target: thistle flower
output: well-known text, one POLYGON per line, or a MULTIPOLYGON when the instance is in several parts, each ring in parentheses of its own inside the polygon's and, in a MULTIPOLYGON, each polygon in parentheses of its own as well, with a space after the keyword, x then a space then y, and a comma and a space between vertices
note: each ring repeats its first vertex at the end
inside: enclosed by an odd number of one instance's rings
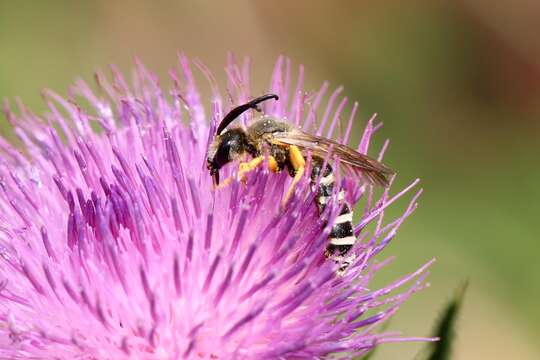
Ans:
MULTIPOLYGON (((431 339, 404 338, 395 333, 378 333, 376 327, 395 313, 401 303, 422 286, 428 264, 379 290, 368 286, 375 273, 390 261, 375 262, 374 257, 388 245, 403 221, 414 211, 419 191, 399 218, 384 223, 384 210, 414 186, 417 181, 392 197, 387 189, 377 198, 375 189, 355 179, 341 180, 350 204, 364 204, 355 230, 360 239, 353 250, 357 257, 344 276, 336 276, 336 264, 323 257, 334 210, 326 226, 317 213, 308 179, 303 182, 284 212, 278 206, 289 178, 286 174, 269 174, 264 169, 249 175, 245 185, 237 181, 224 190, 212 191, 212 181, 205 167, 206 149, 229 103, 225 105, 212 74, 200 63, 194 62, 212 87, 211 109, 208 116, 188 60, 181 55, 179 71, 170 71, 174 85, 168 93, 158 83, 157 78, 137 62, 131 86, 114 67, 111 81, 98 71, 96 93, 82 80, 70 89, 67 101, 50 90, 43 93, 50 112, 39 118, 17 100, 17 112, 4 103, 4 113, 23 145, 21 150, 1 138, 0 170, 0 358, 113 359, 186 359, 190 358, 251 359, 345 357, 364 354, 380 343, 431 339)), ((335 107, 342 88, 333 92, 323 112, 320 106, 328 88, 326 83, 313 95, 303 91, 303 68, 292 91, 290 61, 279 58, 269 90, 280 95, 280 102, 264 104, 265 113, 289 120, 310 131, 332 135, 346 106, 346 97, 335 107), (322 116, 317 130, 313 130, 319 112, 322 116)), ((240 66, 231 61, 227 64, 228 92, 236 104, 249 99, 249 61, 240 66)), ((381 126, 370 119, 357 149, 367 153, 371 135, 381 126)), ((348 143, 357 107, 355 103, 342 142, 348 143)))

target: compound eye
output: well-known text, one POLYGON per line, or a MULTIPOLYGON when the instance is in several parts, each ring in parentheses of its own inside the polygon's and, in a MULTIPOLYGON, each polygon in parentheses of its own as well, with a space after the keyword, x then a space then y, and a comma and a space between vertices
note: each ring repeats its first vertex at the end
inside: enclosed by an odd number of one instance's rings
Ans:
POLYGON ((230 157, 231 146, 230 141, 224 141, 219 147, 216 153, 214 161, 215 161, 216 165, 220 168, 230 161, 230 157))
POLYGON ((239 131, 235 130, 232 130, 225 133, 217 140, 219 144, 211 160, 211 166, 214 171, 218 170, 224 166, 228 163, 234 160, 237 156, 245 151, 243 143, 245 135, 239 131))

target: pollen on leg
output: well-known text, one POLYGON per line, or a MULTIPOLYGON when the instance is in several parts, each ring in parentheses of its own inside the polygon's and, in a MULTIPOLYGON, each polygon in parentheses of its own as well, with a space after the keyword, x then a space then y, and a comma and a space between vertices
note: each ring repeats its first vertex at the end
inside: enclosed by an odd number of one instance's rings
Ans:
POLYGON ((268 168, 273 172, 279 172, 279 166, 276 159, 272 156, 269 156, 268 159, 268 168))
POLYGON ((298 183, 302 177, 304 173, 305 165, 305 160, 299 148, 293 145, 289 147, 289 158, 295 172, 295 175, 291 184, 288 189, 284 198, 280 207, 284 208, 294 193, 296 187, 298 183))
POLYGON ((305 159, 300 150, 297 146, 293 145, 289 147, 289 157, 294 169, 297 170, 301 167, 305 167, 306 162, 305 159))

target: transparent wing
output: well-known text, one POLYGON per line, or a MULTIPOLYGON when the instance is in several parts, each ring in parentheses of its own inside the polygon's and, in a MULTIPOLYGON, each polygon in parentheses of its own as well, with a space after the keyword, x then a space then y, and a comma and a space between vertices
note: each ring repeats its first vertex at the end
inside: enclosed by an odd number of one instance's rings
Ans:
POLYGON ((330 139, 309 134, 297 129, 290 131, 273 133, 270 141, 275 144, 288 145, 294 145, 305 151, 311 151, 313 155, 324 159, 330 153, 339 157, 341 165, 348 171, 356 175, 364 175, 371 183, 383 186, 388 186, 388 176, 395 172, 381 163, 344 145, 330 139))

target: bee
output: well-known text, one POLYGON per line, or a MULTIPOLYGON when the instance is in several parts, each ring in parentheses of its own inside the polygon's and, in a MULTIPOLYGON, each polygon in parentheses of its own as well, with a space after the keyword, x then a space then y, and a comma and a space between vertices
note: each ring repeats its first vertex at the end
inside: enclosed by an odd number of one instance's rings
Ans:
MULTIPOLYGON (((276 94, 266 94, 232 109, 223 119, 217 129, 216 135, 208 150, 207 157, 207 167, 216 187, 223 187, 235 180, 231 176, 220 185, 219 170, 229 162, 245 159, 248 154, 252 159, 240 163, 237 175, 237 179, 244 180, 247 173, 256 169, 264 164, 265 155, 267 151, 267 163, 270 170, 276 173, 286 169, 293 179, 282 201, 283 208, 292 196, 298 183, 304 176, 307 152, 311 153, 311 170, 310 179, 312 186, 317 187, 315 200, 320 215, 322 214, 334 191, 336 183, 332 166, 326 160, 330 153, 338 157, 343 168, 351 173, 363 176, 372 184, 388 187, 388 177, 395 172, 379 162, 344 145, 330 139, 306 133, 287 122, 268 116, 260 116, 245 129, 238 127, 227 128, 238 116, 250 109, 262 112, 258 104, 271 99, 280 100, 276 94)), ((340 263, 339 271, 343 273, 354 260, 354 255, 347 255, 356 242, 352 224, 353 212, 350 205, 346 202, 344 189, 339 189, 337 199, 341 210, 332 227, 325 253, 326 257, 340 263)))

